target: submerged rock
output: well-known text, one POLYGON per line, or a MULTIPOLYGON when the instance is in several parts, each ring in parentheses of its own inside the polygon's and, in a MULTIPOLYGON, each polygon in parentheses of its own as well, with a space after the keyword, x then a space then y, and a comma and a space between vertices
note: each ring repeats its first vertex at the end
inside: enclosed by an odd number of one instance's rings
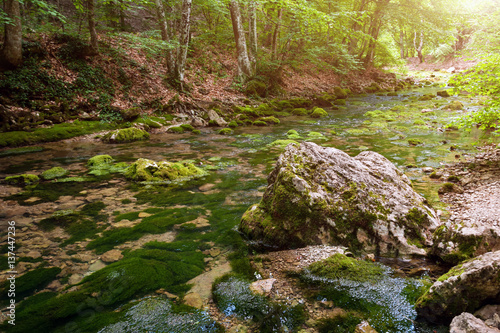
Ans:
POLYGON ((479 309, 488 302, 500 301, 500 251, 486 253, 476 258, 472 259, 452 268, 450 271, 438 279, 432 286, 427 293, 418 300, 416 305, 416 309, 419 316, 431 322, 438 323, 449 323, 456 316, 465 311, 472 312, 479 309))
POLYGON ((206 175, 206 171, 198 168, 191 163, 187 162, 175 162, 175 163, 164 161, 156 162, 148 159, 140 158, 129 166, 126 170, 124 174, 126 178, 136 181, 157 182, 180 180, 182 181, 201 177, 206 175))
POLYGON ((5 178, 5 182, 8 184, 17 185, 28 185, 32 184, 37 183, 39 182, 39 178, 37 175, 31 174, 20 174, 22 175, 9 176, 5 178))
POLYGON ((299 144, 289 144, 279 158, 276 166, 268 177, 268 186, 261 202, 251 207, 243 216, 239 229, 252 239, 281 248, 300 247, 315 244, 340 244, 349 247, 353 250, 362 250, 387 255, 409 255, 413 254, 426 255, 425 247, 431 245, 431 231, 438 226, 438 219, 434 211, 425 204, 425 200, 411 188, 410 180, 384 157, 374 152, 366 151, 353 158, 338 149, 322 147, 310 142, 299 144))
POLYGON ((102 141, 108 143, 123 143, 137 141, 146 140, 150 137, 149 133, 144 130, 133 127, 129 127, 131 128, 120 129, 109 132, 102 137, 102 141))
POLYGON ((50 180, 58 178, 64 177, 69 174, 69 171, 61 167, 54 167, 45 171, 41 174, 41 177, 46 180, 50 180))

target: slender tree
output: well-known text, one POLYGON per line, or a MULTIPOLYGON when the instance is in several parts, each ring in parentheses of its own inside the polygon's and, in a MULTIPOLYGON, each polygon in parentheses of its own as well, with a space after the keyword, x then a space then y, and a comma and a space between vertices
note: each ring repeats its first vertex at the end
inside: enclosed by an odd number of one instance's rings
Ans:
POLYGON ((243 80, 253 75, 253 72, 248 53, 246 43, 245 33, 243 29, 241 13, 240 9, 239 4, 236 0, 231 0, 229 6, 234 36, 235 38, 238 63, 238 77, 243 80))
POLYGON ((177 60, 175 68, 175 75, 176 79, 180 82, 182 91, 182 84, 184 80, 184 73, 187 56, 189 41, 190 30, 191 22, 190 18, 191 16, 191 10, 192 0, 183 0, 181 12, 181 21, 179 35, 179 46, 177 52, 177 60))
POLYGON ((2 48, 0 51, 0 64, 8 68, 17 67, 22 64, 22 26, 20 14, 20 3, 16 0, 5 0, 5 10, 10 22, 5 23, 4 32, 4 43, 2 48))
POLYGON ((97 55, 98 53, 98 39, 96 30, 95 13, 95 7, 94 0, 87 0, 87 11, 88 27, 90 35, 90 54, 93 55, 97 55))

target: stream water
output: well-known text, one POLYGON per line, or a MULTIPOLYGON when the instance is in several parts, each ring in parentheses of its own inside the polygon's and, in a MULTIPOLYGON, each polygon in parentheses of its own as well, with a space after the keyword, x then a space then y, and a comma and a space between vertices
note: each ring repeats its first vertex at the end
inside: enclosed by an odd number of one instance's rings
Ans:
MULTIPOLYGON (((447 110, 445 106, 454 100, 462 101, 467 111, 478 108, 478 100, 467 96, 437 97, 425 101, 420 97, 444 89, 432 84, 391 96, 377 94, 349 97, 346 106, 336 110, 328 110, 329 116, 324 118, 292 117, 282 118, 280 124, 267 127, 237 127, 231 136, 217 135, 212 128, 202 129, 202 134, 156 134, 148 141, 114 145, 76 140, 43 144, 33 152, 21 154, 7 150, 0 152, 0 178, 21 173, 40 173, 57 165, 68 169, 72 177, 82 177, 87 181, 45 182, 25 189, 3 186, 1 193, 4 201, 19 204, 10 220, 16 221, 19 261, 24 271, 46 272, 44 267, 56 266, 63 270, 58 276, 63 287, 84 280, 79 292, 93 296, 98 305, 84 305, 84 310, 93 312, 92 318, 78 313, 54 323, 33 320, 47 331, 64 332, 90 331, 113 332, 214 332, 218 329, 204 311, 190 312, 183 308, 177 309, 170 301, 146 298, 124 306, 119 313, 102 310, 107 306, 118 305, 133 295, 148 295, 159 289, 178 294, 190 290, 184 283, 224 260, 225 253, 244 247, 244 242, 235 229, 244 211, 259 200, 266 186, 266 178, 282 148, 275 140, 313 141, 321 145, 335 147, 353 156, 364 150, 373 150, 385 156, 409 176, 416 190, 423 195, 438 209, 444 208, 436 193, 441 183, 432 180, 421 169, 425 167, 438 167, 475 151, 473 144, 481 140, 481 133, 444 129, 447 123, 465 112, 447 110), (179 185, 161 186, 135 184, 127 181, 119 172, 89 177, 86 163, 89 157, 107 153, 118 162, 132 162, 139 158, 174 161, 193 160, 209 172, 208 176, 179 185), (119 249, 124 255, 123 259, 105 266, 98 256, 112 249, 119 249), (114 281, 122 285, 103 292, 103 283, 110 284, 114 281)), ((38 310, 50 305, 56 293, 45 290, 44 296, 31 297, 31 303, 19 309, 20 321, 26 308, 31 307, 25 316, 35 316, 38 310)), ((387 299, 395 280, 389 279, 384 288, 370 295, 380 295, 381 300, 387 299)), ((414 316, 411 303, 406 302, 395 316, 414 316)), ((76 307, 75 302, 68 296, 58 303, 76 307)), ((28 288, 26 297, 36 291, 28 288)), ((4 236, 0 245, 5 246, 4 236)))

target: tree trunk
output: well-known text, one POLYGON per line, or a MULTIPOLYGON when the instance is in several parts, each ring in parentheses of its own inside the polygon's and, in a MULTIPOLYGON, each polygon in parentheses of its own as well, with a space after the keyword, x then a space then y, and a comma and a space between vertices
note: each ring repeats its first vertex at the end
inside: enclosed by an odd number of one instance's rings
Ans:
POLYGON ((125 21, 125 13, 123 0, 119 0, 119 19, 120 29, 121 31, 125 31, 126 30, 125 21))
POLYGON ((180 32, 179 37, 179 46, 177 54, 176 73, 176 79, 180 82, 182 91, 182 83, 184 80, 184 72, 187 55, 189 41, 190 25, 190 19, 192 0, 183 0, 181 18, 180 32))
POLYGON ((278 10, 277 19, 276 25, 274 30, 272 42, 272 59, 275 60, 277 59, 278 35, 279 36, 280 29, 282 17, 282 10, 281 6, 278 10))
POLYGON ((249 51, 250 60, 252 65, 253 71, 255 71, 257 54, 257 32, 256 9, 256 5, 255 1, 250 1, 249 6, 249 12, 248 16, 249 22, 249 51))
POLYGON ((366 55, 364 59, 364 64, 366 68, 373 63, 374 59, 375 50, 377 43, 377 41, 382 23, 382 19, 384 15, 384 11, 390 0, 381 0, 376 3, 377 6, 373 14, 372 18, 372 22, 369 31, 371 38, 368 44, 366 55))
POLYGON ((423 32, 420 33, 420 41, 418 47, 417 44, 417 33, 415 30, 414 37, 414 46, 418 56, 420 63, 422 63, 424 62, 424 58, 422 53, 424 36, 423 37, 423 32))
POLYGON ((247 50, 245 34, 243 30, 241 15, 238 2, 235 0, 231 0, 229 6, 234 35, 235 37, 236 46, 238 62, 238 75, 241 79, 245 79, 253 74, 247 50))
POLYGON ((405 59, 405 48, 404 33, 402 29, 401 28, 399 35, 400 53, 400 55, 401 59, 405 59))
POLYGON ((165 11, 162 0, 155 0, 156 13, 158 22, 158 24, 161 34, 162 41, 168 41, 167 24, 165 13, 165 11))
POLYGON ((98 39, 96 29, 95 17, 95 13, 94 0, 87 0, 87 9, 88 27, 90 35, 90 54, 93 55, 97 55, 98 53, 98 39))
POLYGON ((0 63, 8 68, 17 67, 22 64, 22 25, 20 15, 20 3, 16 0, 5 0, 5 11, 7 15, 13 22, 13 25, 5 24, 4 31, 4 43, 0 53, 0 63))
MULTIPOLYGON (((176 42, 174 39, 175 35, 175 9, 170 3, 167 7, 166 30, 166 40, 172 44, 176 42)), ((166 51, 167 69, 168 74, 170 78, 175 78, 176 74, 176 61, 177 49, 173 47, 169 46, 166 51)))

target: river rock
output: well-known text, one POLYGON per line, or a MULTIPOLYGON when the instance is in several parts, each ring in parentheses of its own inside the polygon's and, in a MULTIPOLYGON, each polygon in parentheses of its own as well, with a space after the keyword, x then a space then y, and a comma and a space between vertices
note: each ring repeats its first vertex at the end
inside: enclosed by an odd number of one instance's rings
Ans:
POLYGON ((108 263, 114 262, 119 260, 123 258, 122 252, 120 250, 114 249, 112 250, 110 250, 102 254, 101 259, 103 262, 108 263))
POLYGON ((416 310, 419 316, 431 322, 438 323, 448 323, 456 316, 463 312, 474 312, 486 304, 491 302, 500 301, 500 251, 487 253, 458 265, 454 267, 447 273, 439 278, 431 287, 428 292, 421 297, 416 304, 416 310))
POLYGON ((377 331, 372 327, 371 327, 367 321, 362 321, 361 323, 357 325, 355 329, 355 333, 377 333, 377 331))
POLYGON ((474 313, 475 316, 483 320, 489 326, 500 328, 500 305, 495 305, 489 304, 474 313))
POLYGON ((353 158, 341 150, 323 147, 311 142, 304 142, 300 144, 289 144, 278 160, 274 169, 268 177, 268 185, 261 202, 246 211, 238 228, 253 240, 279 248, 303 247, 308 245, 319 244, 343 245, 355 250, 362 250, 383 255, 425 255, 425 247, 431 245, 431 231, 438 226, 439 220, 435 212, 425 204, 425 199, 412 189, 410 180, 389 161, 377 152, 365 151, 353 158))
POLYGON ((227 126, 227 122, 219 115, 218 116, 217 112, 211 109, 207 112, 209 120, 214 122, 218 125, 217 126, 223 127, 227 126))
POLYGON ((256 282, 251 283, 249 287, 251 291, 257 294, 264 295, 268 295, 271 293, 273 286, 276 281, 276 279, 272 278, 269 279, 261 280, 254 281, 256 282))
POLYGON ((450 328, 450 333, 500 333, 500 330, 497 328, 488 326, 480 319, 469 313, 465 312, 460 315, 454 318, 451 323, 450 328))

